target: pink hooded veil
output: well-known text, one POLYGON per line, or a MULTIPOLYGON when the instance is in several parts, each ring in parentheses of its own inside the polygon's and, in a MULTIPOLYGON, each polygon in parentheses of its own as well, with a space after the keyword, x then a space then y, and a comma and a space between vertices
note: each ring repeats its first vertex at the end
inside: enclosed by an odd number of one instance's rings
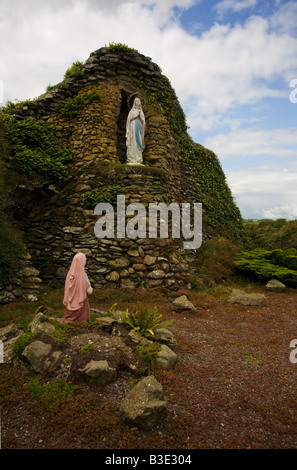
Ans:
POLYGON ((77 253, 74 257, 72 261, 71 265, 66 277, 63 303, 65 307, 69 310, 76 310, 80 309, 83 305, 83 303, 87 296, 86 290, 87 284, 87 277, 84 269, 86 262, 86 258, 85 254, 81 253, 77 253))

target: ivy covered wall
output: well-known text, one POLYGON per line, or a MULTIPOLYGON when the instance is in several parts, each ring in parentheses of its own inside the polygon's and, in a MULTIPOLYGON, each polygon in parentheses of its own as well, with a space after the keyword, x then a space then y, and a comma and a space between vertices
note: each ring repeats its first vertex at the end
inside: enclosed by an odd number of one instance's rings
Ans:
POLYGON ((93 213, 94 206, 99 200, 114 203, 116 194, 126 194, 126 203, 141 202, 146 208, 150 202, 203 202, 203 232, 204 240, 218 234, 238 239, 243 231, 240 213, 234 202, 218 159, 214 153, 193 142, 188 134, 185 116, 170 82, 150 59, 125 46, 114 44, 93 52, 84 64, 77 62, 67 71, 62 82, 49 88, 44 95, 34 100, 16 104, 10 103, 2 111, 2 126, 10 151, 1 157, 10 176, 5 209, 21 232, 24 244, 44 281, 62 285, 74 252, 84 251, 88 259, 88 273, 95 287, 133 287, 141 285, 147 287, 164 286, 168 288, 190 287, 191 274, 180 241, 167 239, 97 239, 94 235, 95 217, 93 213), (145 150, 143 154, 145 167, 125 165, 125 126, 131 96, 136 94, 141 97, 146 120, 145 150))

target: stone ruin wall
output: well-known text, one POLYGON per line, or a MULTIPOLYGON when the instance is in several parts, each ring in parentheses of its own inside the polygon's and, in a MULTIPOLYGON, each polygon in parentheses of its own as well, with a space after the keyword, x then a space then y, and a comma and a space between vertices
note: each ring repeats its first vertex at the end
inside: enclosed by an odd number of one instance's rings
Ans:
MULTIPOLYGON (((32 273, 31 291, 36 294, 40 284, 38 277, 57 286, 63 286, 66 274, 75 253, 81 251, 86 254, 88 261, 86 269, 93 287, 156 287, 163 286, 170 289, 190 288, 190 274, 187 264, 169 239, 97 239, 94 234, 95 217, 92 210, 85 210, 82 204, 82 194, 91 189, 101 189, 109 185, 118 184, 126 188, 126 204, 139 201, 147 207, 149 202, 182 202, 181 185, 187 188, 189 194, 190 181, 183 181, 183 163, 165 117, 148 104, 144 103, 146 121, 145 150, 143 154, 145 168, 125 166, 125 123, 129 109, 126 101, 130 94, 142 91, 132 84, 130 76, 140 68, 146 79, 147 89, 153 93, 161 71, 151 60, 137 53, 118 54, 101 49, 90 55, 84 66, 84 76, 80 78, 70 78, 53 88, 42 97, 16 110, 14 115, 15 119, 30 118, 55 125, 60 143, 73 150, 73 159, 70 163, 71 180, 67 185, 67 196, 51 182, 41 182, 28 179, 14 190, 14 215, 17 223, 24 234, 24 239, 29 255, 32 273), (94 90, 100 93, 101 99, 80 110, 77 116, 68 119, 59 114, 58 107, 75 94, 94 90)), ((20 280, 17 290, 14 281, 5 288, 10 294, 11 300, 28 296, 28 290, 20 280)), ((197 202, 197 195, 192 189, 192 200, 197 202)))

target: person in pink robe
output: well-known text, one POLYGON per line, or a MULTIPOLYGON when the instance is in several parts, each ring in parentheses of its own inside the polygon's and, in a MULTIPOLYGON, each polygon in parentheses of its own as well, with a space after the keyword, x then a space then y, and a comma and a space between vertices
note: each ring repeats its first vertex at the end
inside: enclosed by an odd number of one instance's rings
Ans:
POLYGON ((90 318, 91 315, 88 297, 92 292, 92 288, 85 270, 86 260, 85 254, 81 253, 77 253, 73 258, 71 265, 66 277, 63 304, 65 308, 64 314, 62 318, 58 319, 59 322, 66 323, 80 321, 84 321, 90 318))

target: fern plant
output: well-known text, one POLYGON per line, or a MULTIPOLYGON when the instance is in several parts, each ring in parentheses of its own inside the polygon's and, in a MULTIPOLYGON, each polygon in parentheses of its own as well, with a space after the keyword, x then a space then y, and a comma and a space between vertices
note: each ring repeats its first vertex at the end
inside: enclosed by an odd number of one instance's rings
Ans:
POLYGON ((130 327, 132 331, 135 331, 141 335, 146 336, 154 335, 154 330, 166 327, 172 324, 172 321, 162 321, 162 314, 159 313, 156 306, 150 310, 144 306, 140 301, 137 309, 135 312, 129 312, 127 308, 126 312, 121 316, 122 323, 130 327))

